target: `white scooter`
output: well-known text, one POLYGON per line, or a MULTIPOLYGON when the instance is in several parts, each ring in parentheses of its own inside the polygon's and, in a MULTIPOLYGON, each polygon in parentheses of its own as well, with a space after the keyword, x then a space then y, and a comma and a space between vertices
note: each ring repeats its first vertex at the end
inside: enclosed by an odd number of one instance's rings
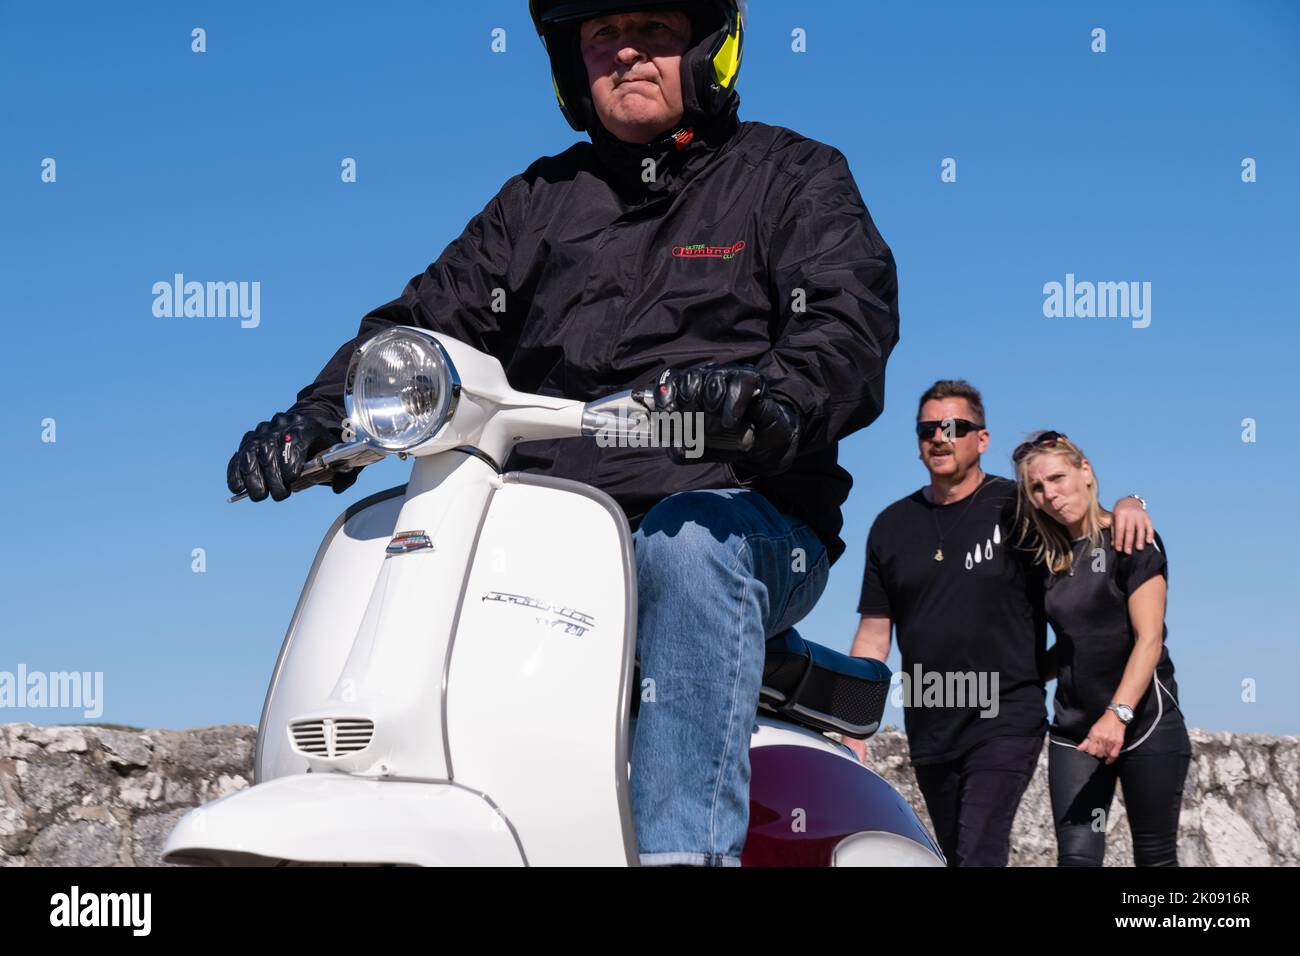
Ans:
MULTIPOLYGON (((393 454, 416 459, 409 482, 357 502, 336 519, 319 547, 281 648, 262 712, 255 752, 254 785, 194 809, 178 823, 163 848, 165 862, 209 865, 637 865, 638 853, 629 797, 629 715, 642 690, 634 675, 637 595, 632 540, 625 515, 606 494, 577 482, 502 471, 499 465, 517 441, 598 435, 602 430, 644 427, 646 395, 624 392, 592 404, 521 393, 510 388, 500 362, 455 340, 412 327, 393 327, 358 348, 348 372, 344 407, 358 439, 334 446, 309 463, 295 488, 393 454)), ((744 865, 944 865, 942 854, 904 798, 827 733, 866 738, 877 730, 891 676, 883 663, 839 655, 788 632, 769 641, 758 724, 751 743, 751 810, 744 865)))

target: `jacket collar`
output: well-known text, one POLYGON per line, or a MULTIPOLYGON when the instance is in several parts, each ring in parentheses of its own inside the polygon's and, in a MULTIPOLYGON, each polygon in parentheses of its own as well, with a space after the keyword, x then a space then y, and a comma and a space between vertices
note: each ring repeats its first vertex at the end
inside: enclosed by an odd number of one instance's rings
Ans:
POLYGON ((597 120, 590 132, 595 152, 605 177, 621 196, 633 206, 664 196, 676 194, 726 146, 738 130, 739 124, 734 106, 726 115, 718 117, 685 116, 678 127, 647 144, 631 144, 618 139, 597 120), (652 181, 646 182, 643 175, 651 167, 655 174, 652 181), (645 160, 653 160, 653 168, 645 160))

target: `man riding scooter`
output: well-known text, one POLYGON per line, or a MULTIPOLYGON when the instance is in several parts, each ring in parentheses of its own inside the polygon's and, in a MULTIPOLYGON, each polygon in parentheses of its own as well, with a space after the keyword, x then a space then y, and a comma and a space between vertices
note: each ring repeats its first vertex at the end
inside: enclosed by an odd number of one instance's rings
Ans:
MULTIPOLYGON (((739 865, 748 822, 749 738, 756 719, 766 640, 787 630, 812 608, 844 546, 838 536, 851 479, 836 463, 837 440, 872 422, 882 412, 885 363, 899 336, 894 258, 869 217, 842 153, 783 128, 738 120, 736 84, 743 44, 744 10, 735 0, 532 2, 529 10, 549 55, 557 98, 570 126, 591 136, 556 156, 542 157, 508 181, 442 254, 393 301, 371 312, 291 407, 245 435, 227 470, 231 492, 283 501, 306 461, 342 437, 344 378, 355 346, 386 327, 409 324, 444 333, 499 358, 513 388, 587 400, 622 389, 653 387, 659 412, 703 415, 703 456, 651 447, 600 448, 575 440, 533 442, 517 447, 504 467, 584 481, 612 495, 636 529, 640 708, 632 744, 631 799, 642 864, 739 865)), ((355 482, 355 470, 331 478, 336 493, 355 482)))

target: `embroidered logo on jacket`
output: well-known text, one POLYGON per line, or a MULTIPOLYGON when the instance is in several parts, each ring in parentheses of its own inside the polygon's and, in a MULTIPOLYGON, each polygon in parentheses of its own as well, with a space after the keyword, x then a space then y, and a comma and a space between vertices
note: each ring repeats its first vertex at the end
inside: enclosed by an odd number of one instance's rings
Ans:
POLYGON ((701 243, 684 246, 673 246, 672 255, 679 258, 710 258, 731 259, 745 248, 746 244, 742 239, 729 246, 718 246, 701 243))

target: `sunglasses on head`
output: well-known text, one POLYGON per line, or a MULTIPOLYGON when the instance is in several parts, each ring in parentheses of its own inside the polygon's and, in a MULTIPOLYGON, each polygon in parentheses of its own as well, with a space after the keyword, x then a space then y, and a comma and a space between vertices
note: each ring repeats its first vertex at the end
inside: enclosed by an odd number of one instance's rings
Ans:
POLYGON ((917 437, 922 440, 930 438, 936 429, 943 431, 946 438, 948 431, 947 426, 951 425, 953 434, 957 437, 964 437, 972 431, 982 430, 985 426, 963 419, 944 419, 946 420, 918 421, 915 426, 917 437))
POLYGON ((1050 430, 1041 433, 1033 439, 1021 443, 1013 452, 1012 461, 1017 464, 1033 449, 1053 446, 1060 440, 1067 438, 1066 434, 1050 430))

